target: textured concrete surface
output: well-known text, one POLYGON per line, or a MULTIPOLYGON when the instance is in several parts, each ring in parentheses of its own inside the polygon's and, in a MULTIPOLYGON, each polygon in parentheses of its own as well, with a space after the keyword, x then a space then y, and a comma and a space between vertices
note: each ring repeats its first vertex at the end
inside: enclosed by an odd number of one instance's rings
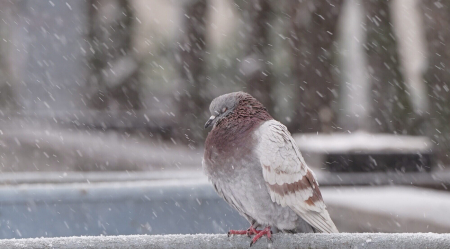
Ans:
MULTIPOLYGON (((221 235, 198 234, 196 235, 144 235, 97 237, 71 237, 65 238, 4 240, 0 240, 0 248, 27 248, 31 249, 50 248, 65 248, 74 249, 83 248, 102 249, 107 248, 111 249, 128 248, 151 248, 155 249, 164 248, 196 248, 200 249, 207 248, 249 248, 249 244, 251 239, 245 236, 234 236, 230 238, 223 234, 221 235)), ((423 233, 413 234, 390 234, 374 233, 356 234, 345 233, 341 234, 274 234, 272 243, 268 242, 264 237, 251 247, 254 249, 263 248, 303 248, 316 249, 329 248, 338 249, 343 248, 348 249, 365 248, 369 249, 412 248, 450 248, 450 234, 444 234, 423 233)))

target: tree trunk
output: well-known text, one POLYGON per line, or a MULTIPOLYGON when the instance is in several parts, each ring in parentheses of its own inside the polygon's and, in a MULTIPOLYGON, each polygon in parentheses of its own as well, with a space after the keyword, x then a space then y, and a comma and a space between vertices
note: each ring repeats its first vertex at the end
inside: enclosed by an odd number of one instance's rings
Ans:
POLYGON ((270 68, 268 64, 269 60, 269 35, 270 27, 269 23, 271 8, 270 4, 268 0, 252 0, 245 3, 244 19, 246 24, 244 30, 245 30, 246 38, 245 56, 241 60, 239 67, 240 72, 244 75, 247 89, 245 90, 257 99, 272 113, 274 108, 272 96, 273 78, 270 68))
POLYGON ((337 118, 335 107, 339 85, 332 72, 334 67, 333 62, 333 43, 336 39, 336 35, 337 21, 341 10, 342 0, 330 0, 326 1, 306 0, 304 1, 296 1, 291 5, 292 15, 292 29, 291 33, 292 43, 292 50, 294 58, 293 73, 296 80, 294 101, 295 115, 290 124, 291 131, 308 133, 311 132, 329 132, 333 131, 337 118))
MULTIPOLYGON (((13 109, 17 107, 17 103, 14 96, 15 96, 12 85, 14 84, 13 80, 14 81, 11 68, 12 64, 10 60, 10 43, 4 42, 0 42, 0 108, 3 110, 1 111, 13 109)), ((2 10, 0 13, 0 19, 4 20, 0 24, 0 40, 5 41, 11 41, 9 36, 12 31, 10 22, 14 22, 12 17, 16 3, 6 1, 2 1, 0 4, 0 9, 2 10)))
POLYGON ((425 72, 424 77, 427 86, 428 94, 430 99, 429 103, 430 117, 428 119, 430 127, 428 133, 430 137, 436 145, 438 153, 438 157, 439 161, 445 164, 450 163, 450 157, 449 153, 450 149, 450 79, 450 48, 448 42, 450 39, 450 1, 446 0, 442 1, 422 0, 422 5, 424 28, 427 42, 428 56, 428 66, 425 72))
POLYGON ((208 107, 211 100, 206 89, 207 85, 205 73, 206 25, 207 0, 192 0, 184 2, 182 21, 182 34, 180 40, 179 52, 176 55, 180 77, 179 96, 177 96, 180 127, 182 130, 180 136, 188 136, 188 140, 194 139, 200 141, 204 137, 203 126, 209 116, 209 112, 208 107))
POLYGON ((139 66, 132 52, 133 15, 133 11, 129 0, 90 0, 89 9, 89 42, 91 55, 89 61, 90 71, 89 85, 90 89, 89 106, 95 109, 120 109, 124 110, 141 108, 140 95, 140 86, 138 78, 138 72, 139 66))
POLYGON ((367 56, 369 79, 371 81, 372 89, 369 99, 373 100, 370 120, 371 122, 371 130, 375 132, 391 133, 410 134, 414 134, 415 115, 412 109, 407 90, 400 70, 397 43, 395 39, 391 22, 390 1, 382 0, 368 0, 362 2, 366 12, 364 25, 367 32, 366 43, 363 45, 366 51, 367 56))

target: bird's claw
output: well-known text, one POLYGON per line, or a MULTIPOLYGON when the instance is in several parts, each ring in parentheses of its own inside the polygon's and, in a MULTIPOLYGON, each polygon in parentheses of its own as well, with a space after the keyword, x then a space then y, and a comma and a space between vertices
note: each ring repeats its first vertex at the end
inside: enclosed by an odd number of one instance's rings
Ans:
POLYGON ((272 233, 270 226, 269 226, 262 230, 256 230, 252 225, 249 229, 245 230, 231 230, 227 233, 228 237, 235 234, 240 235, 247 235, 249 238, 251 235, 255 235, 250 244, 251 247, 252 245, 263 236, 266 235, 268 240, 268 241, 272 242, 272 241, 271 237, 272 233))
POLYGON ((272 237, 271 239, 272 232, 270 226, 269 226, 264 229, 260 231, 254 230, 257 231, 256 235, 252 240, 250 244, 250 246, 251 246, 264 235, 266 235, 268 240, 268 241, 272 242, 272 237))
POLYGON ((250 237, 251 235, 255 235, 259 233, 260 232, 262 231, 260 230, 256 230, 252 225, 247 231, 247 236, 250 237))

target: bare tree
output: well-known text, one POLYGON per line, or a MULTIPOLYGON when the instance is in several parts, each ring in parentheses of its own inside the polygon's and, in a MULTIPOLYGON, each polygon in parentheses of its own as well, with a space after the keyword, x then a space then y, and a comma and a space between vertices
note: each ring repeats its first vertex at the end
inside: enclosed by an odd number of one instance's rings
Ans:
MULTIPOLYGON (((11 68, 12 64, 9 60, 10 56, 9 54, 10 48, 10 44, 7 42, 0 42, 0 107, 4 110, 13 108, 17 106, 15 98, 15 94, 12 85, 14 80, 12 75, 11 68)), ((13 26, 10 23, 14 21, 12 17, 17 4, 22 4, 21 1, 12 2, 8 1, 2 1, 0 4, 0 19, 4 20, 0 24, 0 40, 6 41, 10 40, 9 37, 12 31, 13 26)))
POLYGON ((134 21, 134 15, 130 0, 90 0, 89 9, 89 21, 90 27, 88 36, 91 55, 89 61, 90 71, 89 85, 90 89, 90 106, 96 109, 138 109, 141 107, 140 96, 140 86, 138 78, 138 73, 139 65, 133 55, 132 46, 132 38, 134 21))
POLYGON ((364 25, 366 32, 366 43, 363 45, 366 51, 368 66, 367 70, 372 87, 370 98, 373 101, 370 121, 372 126, 371 130, 376 132, 395 133, 413 133, 413 127, 415 115, 412 109, 407 90, 400 70, 397 44, 391 22, 390 2, 383 0, 368 0, 362 2, 364 6, 366 19, 364 25))
POLYGON ((334 109, 336 105, 336 101, 338 89, 338 81, 333 76, 332 70, 335 66, 333 63, 333 43, 336 38, 337 21, 341 10, 342 0, 330 0, 324 1, 307 0, 303 1, 292 1, 291 7, 292 15, 292 28, 291 32, 292 44, 292 50, 294 58, 293 73, 296 80, 294 101, 296 114, 291 122, 290 127, 293 131, 308 132, 332 132, 337 116, 334 109))
POLYGON ((180 76, 180 89, 177 95, 180 126, 183 130, 181 136, 186 135, 191 138, 197 139, 203 137, 203 125, 207 116, 210 99, 206 89, 207 80, 205 74, 206 24, 207 0, 191 0, 183 2, 182 30, 179 45, 179 50, 176 56, 178 64, 178 69, 180 76))
POLYGON ((273 111, 273 100, 271 95, 274 82, 272 73, 268 64, 270 55, 269 46, 270 19, 271 7, 269 0, 251 0, 243 3, 245 25, 244 26, 246 37, 245 56, 241 60, 239 67, 240 72, 244 75, 247 88, 247 91, 264 104, 272 114, 273 111))
POLYGON ((430 99, 429 104, 430 116, 428 120, 430 126, 428 134, 437 146, 440 161, 447 164, 450 162, 450 158, 448 154, 450 149, 450 116, 450 76, 449 72, 450 58, 450 49, 448 45, 450 38, 450 8, 449 1, 442 1, 422 0, 421 5, 423 16, 424 28, 427 42, 428 56, 428 66, 424 74, 424 78, 427 85, 428 95, 430 99))

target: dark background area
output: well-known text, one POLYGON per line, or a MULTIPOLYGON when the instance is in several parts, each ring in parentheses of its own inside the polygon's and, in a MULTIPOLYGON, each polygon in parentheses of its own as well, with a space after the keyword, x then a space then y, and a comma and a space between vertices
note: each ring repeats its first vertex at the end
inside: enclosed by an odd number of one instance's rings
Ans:
POLYGON ((446 44, 450 37, 450 2, 446 0, 298 0, 287 1, 250 0, 4 0, 0 2, 0 193, 0 235, 4 238, 18 237, 150 233, 172 233, 221 232, 243 221, 215 195, 201 171, 204 140, 208 131, 202 128, 210 115, 208 108, 212 99, 224 93, 241 90, 250 93, 265 105, 273 117, 288 127, 307 162, 317 175, 332 217, 340 230, 350 232, 449 232, 450 228, 443 217, 450 206, 447 189, 450 182, 449 163, 450 139, 450 47, 446 44), (130 221, 123 231, 115 227, 130 221), (29 227, 41 222, 38 230, 29 227), (150 201, 147 194, 159 199, 150 201))
MULTIPOLYGON (((171 146, 201 150, 206 133, 201 127, 209 115, 208 107, 211 100, 220 94, 239 90, 249 92, 267 106, 273 116, 287 126, 292 133, 352 133, 360 131, 376 134, 383 133, 398 135, 427 136, 432 143, 438 167, 444 168, 448 161, 449 88, 447 84, 449 58, 445 41, 448 34, 448 4, 444 1, 404 1, 400 0, 340 1, 267 1, 261 0, 237 1, 170 1, 110 0, 54 1, 19 0, 1 2, 0 87, 0 114, 2 157, 5 162, 2 171, 53 170, 92 170, 143 169, 147 166, 134 167, 132 161, 114 166, 107 163, 108 157, 92 163, 76 151, 91 150, 90 157, 98 154, 91 144, 103 137, 123 144, 111 147, 127 147, 139 142, 148 147, 148 153, 165 146, 171 146), (81 134, 65 141, 75 143, 76 149, 58 145, 40 136, 39 132, 55 132, 63 137, 81 134), (72 165, 68 166, 62 158, 50 167, 43 167, 41 161, 50 161, 53 153, 57 158, 71 155, 72 165), (28 159, 36 162, 37 166, 31 167, 28 159), (46 150, 35 144, 45 143, 46 150), (27 132, 34 133, 35 138, 28 137, 27 132)), ((116 149, 111 148, 113 158, 116 149)))

